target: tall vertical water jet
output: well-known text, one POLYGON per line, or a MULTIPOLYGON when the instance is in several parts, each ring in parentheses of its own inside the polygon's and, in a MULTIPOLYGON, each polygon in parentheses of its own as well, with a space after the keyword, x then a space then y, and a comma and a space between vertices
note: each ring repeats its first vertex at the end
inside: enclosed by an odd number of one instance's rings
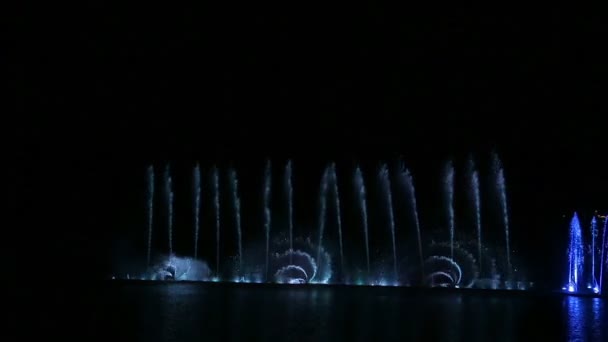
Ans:
POLYGON ((477 239, 478 265, 480 273, 482 270, 482 243, 481 220, 480 195, 479 173, 476 168, 472 157, 470 157, 468 162, 467 169, 467 176, 469 179, 469 199, 472 204, 475 220, 475 224, 477 239))
POLYGON ((570 224, 569 248, 568 251, 568 266, 569 264, 567 290, 570 292, 576 292, 579 288, 579 279, 581 279, 583 268, 583 260, 584 256, 583 251, 584 248, 582 240, 582 231, 579 219, 575 212, 570 224))
POLYGON ((239 281, 242 271, 242 242, 241 219, 241 214, 240 216, 241 208, 240 199, 238 193, 238 180, 236 170, 232 168, 229 173, 229 178, 231 187, 233 206, 235 217, 235 222, 237 233, 238 257, 238 267, 239 281))
POLYGON ((499 203, 502 217, 505 236, 505 241, 506 255, 509 279, 510 281, 512 276, 511 252, 510 247, 510 237, 509 220, 507 203, 506 190, 506 185, 503 166, 496 153, 493 156, 493 166, 495 174, 496 180, 496 189, 498 193, 499 197, 499 203))
MULTIPOLYGON (((286 190, 285 188, 287 199, 288 220, 289 240, 289 250, 293 252, 293 196, 292 173, 292 164, 290 159, 286 164, 285 171, 285 184, 286 190)), ((293 257, 291 252, 290 255, 290 264, 293 257)))
POLYGON ((401 184, 404 188, 405 193, 408 197, 410 206, 411 216, 413 219, 416 232, 418 252, 420 261, 420 268, 423 280, 425 276, 424 267, 424 260, 422 242, 421 231, 419 221, 417 206, 417 202, 415 193, 415 189, 412 176, 409 170, 406 169, 403 163, 400 163, 400 172, 399 179, 401 184))
POLYGON ((342 224, 340 204, 340 198, 338 184, 337 176, 336 167, 335 163, 332 163, 331 168, 332 181, 333 189, 333 194, 335 206, 337 222, 338 234, 340 255, 341 267, 340 271, 343 278, 345 270, 344 263, 343 243, 342 228, 342 224))
POLYGON ((606 234, 607 234, 608 214, 604 216, 604 224, 602 236, 601 261, 600 270, 600 280, 599 289, 601 294, 603 290, 603 271, 604 267, 608 264, 608 258, 605 259, 605 251, 608 247, 608 240, 606 234))
POLYGON ((329 167, 327 167, 324 172, 321 180, 319 196, 319 230, 318 247, 317 256, 316 260, 318 264, 318 267, 322 267, 320 262, 323 249, 323 238, 326 220, 327 193, 329 172, 329 167))
POLYGON ((153 166, 149 166, 146 173, 147 177, 147 226, 148 230, 147 241, 147 266, 150 266, 151 252, 152 237, 153 221, 153 214, 154 192, 154 170, 153 166))
POLYGON ((397 250, 396 245, 395 226, 393 209, 392 198, 392 193, 391 188, 390 177, 387 165, 383 164, 380 168, 379 175, 385 198, 386 198, 387 212, 389 227, 391 234, 392 247, 393 259, 393 268, 395 280, 396 282, 399 279, 397 267, 397 250))
POLYGON ((201 193, 200 168, 198 164, 193 168, 193 193, 194 205, 193 209, 194 235, 194 259, 197 259, 198 251, 198 245, 200 225, 200 213, 201 197, 201 193))
POLYGON ((594 215, 590 223, 591 236, 591 282, 590 286, 593 291, 597 293, 599 292, 599 288, 596 276, 595 255, 596 257, 596 240, 598 233, 596 217, 594 215))
POLYGON ((370 272, 370 253, 369 246, 368 223, 367 203, 366 194, 366 189, 363 176, 361 169, 357 166, 355 170, 354 177, 354 181, 355 191, 357 195, 357 200, 361 214, 362 224, 364 236, 365 246, 367 273, 369 278, 370 272))
POLYGON ((219 276, 220 268, 220 203, 219 176, 219 171, 215 165, 212 170, 213 195, 214 197, 213 203, 214 209, 215 218, 216 238, 216 276, 219 276))
POLYGON ((444 178, 444 187, 446 204, 448 223, 450 238, 450 253, 452 260, 454 257, 454 240, 455 236, 454 217, 454 200, 453 196, 454 190, 454 168, 451 160, 446 165, 445 173, 444 178))
POLYGON ((165 169, 164 176, 165 194, 166 198, 167 214, 168 239, 169 249, 169 255, 172 256, 173 254, 173 203, 172 180, 170 174, 170 169, 168 164, 165 169))
POLYGON ((266 243, 265 269, 266 281, 268 281, 269 277, 269 266, 270 244, 271 215, 270 208, 271 182, 271 165, 270 161, 267 161, 265 169, 264 182, 263 194, 264 216, 264 227, 266 243))

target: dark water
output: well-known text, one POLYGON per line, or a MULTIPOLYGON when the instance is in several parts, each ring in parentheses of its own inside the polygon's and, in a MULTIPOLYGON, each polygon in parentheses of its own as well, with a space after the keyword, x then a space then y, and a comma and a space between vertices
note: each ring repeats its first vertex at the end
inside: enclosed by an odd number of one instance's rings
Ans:
POLYGON ((526 340, 551 341, 608 341, 606 303, 603 299, 565 296, 557 294, 510 294, 486 292, 463 292, 351 287, 301 286, 287 287, 181 283, 107 283, 84 294, 80 291, 76 305, 49 311, 44 322, 60 334, 72 333, 84 340, 173 341, 264 341, 333 341, 337 340, 358 341, 518 341, 526 340))

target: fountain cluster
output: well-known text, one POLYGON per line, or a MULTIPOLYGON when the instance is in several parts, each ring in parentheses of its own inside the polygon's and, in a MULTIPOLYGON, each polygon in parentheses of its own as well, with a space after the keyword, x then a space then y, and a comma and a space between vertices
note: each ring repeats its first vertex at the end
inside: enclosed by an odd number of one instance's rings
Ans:
POLYGON ((607 228, 608 220, 608 216, 593 215, 589 225, 589 235, 590 242, 586 245, 584 241, 583 228, 577 213, 575 212, 570 222, 569 236, 569 240, 567 252, 567 280, 563 290, 572 293, 580 293, 591 292, 600 295, 603 291, 604 268, 608 266, 608 255, 606 251, 608 248, 607 228), (602 231, 600 235, 598 220, 603 220, 602 231), (586 261, 590 263, 586 266, 586 261))
MULTIPOLYGON (((423 222, 420 218, 413 174, 401 161, 393 170, 386 164, 380 165, 376 178, 367 178, 357 165, 349 176, 354 191, 352 197, 342 198, 336 163, 328 164, 321 177, 318 192, 318 214, 316 227, 299 227, 308 233, 296 235, 294 215, 293 165, 289 160, 282 170, 281 182, 275 182, 270 161, 266 162, 261 188, 262 222, 241 221, 241 196, 237 169, 231 168, 226 171, 228 194, 221 193, 220 179, 223 172, 215 166, 209 170, 210 187, 201 190, 201 169, 198 164, 193 168, 192 177, 193 253, 187 257, 176 255, 173 244, 173 187, 169 165, 162 172, 163 208, 167 220, 153 223, 156 181, 153 165, 147 168, 146 223, 147 265, 141 279, 292 283, 330 283, 374 285, 520 289, 530 286, 515 275, 511 256, 508 212, 504 168, 494 154, 491 175, 494 199, 498 204, 503 240, 493 245, 482 239, 480 175, 471 157, 463 174, 466 182, 469 216, 474 217, 471 237, 456 218, 454 201, 456 168, 451 161, 446 164, 441 182, 444 201, 439 206, 447 218, 444 227, 437 230, 423 229, 423 222), (153 231, 158 225, 166 229, 168 247, 152 258, 153 231), (263 241, 253 242, 243 240, 243 224, 250 230, 252 226, 259 227, 263 241), (215 241, 215 250, 204 254, 216 260, 201 260, 200 240, 215 241), (236 253, 227 256, 222 243, 226 235, 235 237, 236 253), (211 212, 206 213, 201 204, 201 192, 209 195, 211 212), (414 250, 402 247, 409 231, 413 237, 414 250), (345 232, 361 243, 358 247, 346 243, 345 232), (202 222, 214 222, 213 227, 201 231, 202 222), (279 219, 271 214, 279 209, 287 215, 279 219), (220 198, 228 199, 226 208, 220 208, 220 198), (224 227, 235 227, 236 232, 225 234, 224 227), (344 221, 344 212, 356 215, 344 221), (272 190, 274 186, 280 187, 281 196, 272 190), (398 213, 409 220, 396 220, 398 213), (368 197, 370 187, 377 196, 368 197), (202 215, 209 215, 210 221, 201 220, 202 215), (378 236, 383 236, 385 242, 378 242, 378 236), (349 222, 347 229, 343 228, 343 222, 349 222)), ((573 269, 572 284, 577 287, 580 275, 578 251, 572 248, 573 269)), ((574 232, 574 245, 581 245, 574 232)))

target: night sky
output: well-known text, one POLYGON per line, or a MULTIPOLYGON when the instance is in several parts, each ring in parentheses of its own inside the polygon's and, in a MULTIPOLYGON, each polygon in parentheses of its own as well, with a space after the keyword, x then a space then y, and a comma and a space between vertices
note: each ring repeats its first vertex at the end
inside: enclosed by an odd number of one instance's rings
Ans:
MULTIPOLYGON (((442 163, 453 158, 459 173, 470 152, 486 170, 491 152, 496 151, 504 162, 515 244, 544 277, 562 268, 551 261, 561 256, 567 220, 573 211, 608 210, 606 107, 608 64, 603 47, 608 27, 598 13, 579 14, 560 8, 524 11, 436 8, 432 9, 363 7, 325 8, 217 8, 177 6, 113 7, 90 1, 68 10, 56 7, 16 12, 8 17, 1 61, 3 80, 9 87, 3 105, 6 156, 9 211, 18 219, 4 229, 14 232, 23 244, 5 244, 11 253, 43 263, 40 273, 54 277, 57 265, 68 263, 70 271, 82 278, 104 276, 109 268, 107 257, 118 235, 137 236, 144 226, 143 197, 145 167, 152 163, 160 168, 169 161, 175 171, 174 178, 186 189, 191 166, 199 161, 206 173, 214 162, 223 167, 234 165, 243 173, 244 203, 256 200, 265 158, 273 158, 278 169, 288 158, 293 158, 298 186, 314 195, 323 166, 334 160, 345 177, 358 162, 371 171, 383 161, 393 163, 400 155, 420 181, 419 190, 429 203, 439 203, 438 185, 442 163)), ((426 216, 432 216, 433 205, 426 205, 426 216)))

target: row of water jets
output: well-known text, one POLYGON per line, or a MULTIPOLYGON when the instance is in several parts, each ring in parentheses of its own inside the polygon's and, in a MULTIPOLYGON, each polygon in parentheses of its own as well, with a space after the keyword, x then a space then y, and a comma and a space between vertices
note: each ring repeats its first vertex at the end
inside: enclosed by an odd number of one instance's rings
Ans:
MULTIPOLYGON (((324 171, 320 185, 317 260, 321 259, 326 221, 327 202, 329 195, 333 199, 336 212, 340 261, 341 269, 344 270, 344 255, 340 197, 335 163, 331 163, 324 171)), ((398 184, 406 195, 416 234, 418 254, 421 270, 424 275, 424 255, 414 182, 411 172, 400 162, 397 177, 398 184)), ((467 165, 468 195, 474 211, 477 246, 477 262, 481 270, 482 258, 482 237, 480 187, 479 173, 471 157, 467 165)), ((493 158, 493 173, 502 215, 508 276, 512 275, 508 212, 505 179, 502 164, 494 153, 493 158)), ((366 269, 370 274, 370 245, 367 194, 363 173, 360 167, 355 167, 353 181, 365 245, 366 269)), ((385 163, 380 168, 378 175, 384 197, 391 239, 393 265, 394 279, 398 279, 398 255, 395 230, 394 210, 389 169, 385 163)), ((270 197, 272 185, 271 162, 266 161, 263 184, 263 222, 265 241, 265 267, 266 279, 269 279, 269 267, 271 228, 271 218, 270 197)), ((448 220, 451 259, 454 259, 455 234, 454 213, 454 167, 451 161, 446 164, 443 180, 445 197, 445 208, 448 220)), ((228 171, 231 200, 237 236, 238 269, 241 270, 243 265, 243 253, 241 219, 241 206, 236 169, 232 168, 228 171)), ((220 268, 220 243, 221 235, 219 169, 214 166, 211 171, 216 245, 216 273, 220 268)), ((194 259, 198 258, 201 198, 201 171, 198 164, 193 169, 193 185, 194 259)), ((155 172, 153 166, 147 168, 147 262, 150 266, 151 257, 155 187, 155 172)), ((167 210, 168 244, 169 254, 173 255, 173 204, 174 196, 169 165, 163 171, 164 197, 167 210)), ((289 250, 293 251, 293 178, 292 162, 288 161, 284 170, 284 184, 287 206, 289 250)))
POLYGON ((583 230, 577 213, 574 213, 570 223, 569 242, 567 257, 568 257, 568 279, 566 285, 563 289, 571 293, 590 291, 597 294, 601 294, 603 289, 604 267, 608 265, 608 255, 605 254, 608 247, 607 227, 608 221, 608 216, 601 217, 604 221, 601 237, 599 233, 598 224, 596 215, 593 216, 589 226, 590 230, 589 234, 591 241, 588 249, 589 253, 584 252, 588 248, 583 239, 583 230), (591 265, 588 266, 589 274, 585 279, 585 260, 587 253, 591 260, 591 265), (596 262, 596 259, 599 254, 599 266, 596 262), (597 242, 599 236, 600 244, 599 249, 597 242))

